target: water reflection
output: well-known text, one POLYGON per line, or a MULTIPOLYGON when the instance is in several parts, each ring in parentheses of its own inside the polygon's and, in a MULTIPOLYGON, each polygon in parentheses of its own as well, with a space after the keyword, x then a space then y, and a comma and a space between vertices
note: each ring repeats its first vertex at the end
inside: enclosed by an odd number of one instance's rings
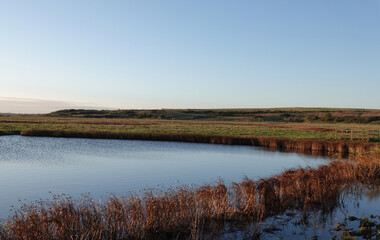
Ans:
POLYGON ((371 188, 368 188, 366 192, 365 190, 365 193, 364 193, 367 197, 369 201, 380 202, 380 186, 371 186, 371 188))
MULTIPOLYGON (((233 179, 241 176, 241 171, 245 171, 253 181, 246 179, 238 183, 225 186, 222 182, 214 186, 206 185, 189 191, 178 188, 155 196, 148 194, 143 195, 142 201, 149 201, 149 206, 161 206, 149 208, 154 210, 161 209, 159 213, 149 214, 153 219, 165 216, 176 211, 177 207, 166 212, 167 201, 175 204, 186 199, 188 204, 179 204, 185 214, 197 212, 202 215, 201 226, 197 233, 202 238, 226 238, 260 237, 265 239, 292 238, 309 238, 317 236, 323 239, 342 235, 342 231, 348 231, 344 234, 359 234, 358 227, 363 225, 364 217, 370 217, 367 223, 378 225, 377 215, 380 211, 379 197, 379 184, 367 185, 358 184, 376 179, 379 166, 363 163, 362 165, 339 161, 313 169, 296 169, 284 171, 281 175, 273 175, 291 167, 304 167, 310 161, 316 166, 316 162, 322 159, 289 153, 259 151, 255 148, 249 147, 178 143, 76 139, 58 144, 52 139, 29 139, 24 143, 25 137, 15 142, 24 147, 21 152, 32 152, 42 143, 48 145, 54 154, 61 154, 73 164, 62 165, 48 164, 49 160, 33 165, 34 161, 39 162, 38 157, 44 157, 43 151, 36 151, 37 158, 32 154, 32 162, 24 159, 13 161, 12 154, 16 154, 6 143, 4 148, 11 152, 10 156, 6 156, 0 162, 0 166, 5 167, 4 173, 12 173, 11 163, 20 166, 24 173, 20 178, 2 178, 5 180, 28 181, 29 192, 37 189, 30 182, 36 179, 42 183, 34 174, 31 178, 24 178, 34 170, 48 181, 44 182, 57 181, 57 169, 62 170, 62 176, 69 176, 76 184, 70 184, 70 179, 61 179, 62 187, 69 189, 65 193, 72 195, 69 191, 78 190, 78 182, 85 189, 91 189, 91 184, 88 180, 94 181, 96 175, 105 185, 95 181, 101 195, 111 187, 119 184, 121 179, 135 181, 138 176, 132 176, 133 172, 140 174, 143 181, 150 183, 155 179, 164 186, 168 176, 161 173, 171 173, 170 178, 178 179, 190 173, 189 183, 194 183, 199 175, 210 176, 220 176, 229 182, 228 175, 233 179), (46 175, 42 168, 53 170, 53 175, 46 175), (87 174, 89 169, 99 175, 87 174), (29 164, 27 169, 22 167, 25 163, 29 164), (73 173, 77 168, 82 166, 81 170, 73 173), (60 152, 62 145, 67 148, 60 152), (153 172, 141 172, 147 169, 153 172), (219 175, 219 170, 225 175, 219 175), (113 176, 124 177, 118 179, 113 176), (134 171, 128 172, 131 167, 134 171), (282 164, 283 168, 277 168, 282 164), (295 166, 291 163, 300 164, 295 166)), ((361 236, 372 237, 372 228, 365 232, 360 232, 361 236)), ((135 205, 126 202, 125 207, 133 211, 135 205)), ((125 185, 120 185, 124 191, 115 193, 125 194, 125 185)), ((135 186, 139 183, 133 182, 130 186, 135 186)), ((18 184, 9 184, 12 188, 18 184)), ((6 151, 2 150, 2 154, 7 155, 6 151)), ((155 224, 161 222, 153 220, 155 224)))
POLYGON ((120 140, 50 138, 12 136, 0 136, 0 217, 6 216, 11 205, 16 203, 20 199, 36 200, 40 198, 44 199, 49 197, 49 190, 55 194, 65 193, 75 197, 79 196, 84 193, 90 192, 95 198, 107 195, 111 193, 124 194, 130 191, 138 191, 145 188, 161 186, 175 186, 179 183, 188 185, 195 184, 199 185, 212 182, 220 178, 228 182, 241 180, 243 176, 255 179, 266 177, 279 173, 286 169, 309 166, 314 167, 327 162, 326 158, 289 153, 264 151, 258 147, 169 142, 163 142, 120 140))
MULTIPOLYGON (((281 236, 288 238, 292 238, 292 236, 301 236, 307 239, 317 236, 322 239, 340 238, 343 234, 344 231, 355 233, 355 237, 364 238, 366 236, 357 236, 361 219, 367 218, 376 225, 380 225, 379 213, 380 215, 380 202, 378 198, 376 200, 370 197, 376 195, 378 196, 379 185, 355 185, 347 187, 343 190, 337 203, 330 211, 324 211, 320 210, 316 211, 311 211, 306 213, 294 212, 294 216, 290 217, 286 214, 281 216, 285 221, 282 223, 277 221, 279 217, 275 218, 269 219, 263 223, 263 228, 271 224, 277 224, 281 227, 281 231, 277 231, 269 233, 264 233, 266 239, 277 239, 281 236)), ((372 236, 374 240, 376 236, 372 236)), ((375 225, 373 229, 375 231, 375 225)))
MULTIPOLYGON (((380 235, 379 228, 380 230, 380 184, 367 185, 359 184, 353 184, 342 189, 336 201, 328 201, 328 208, 322 206, 307 210, 303 209, 286 210, 285 212, 266 218, 263 222, 257 223, 252 223, 241 226, 237 225, 233 225, 225 226, 229 233, 218 232, 219 238, 224 239, 238 238, 242 239, 314 239, 340 239, 344 235, 350 234, 358 239, 377 239, 380 235), (373 224, 366 230, 363 223, 366 219, 373 224)), ((211 233, 215 236, 216 232, 211 233)))

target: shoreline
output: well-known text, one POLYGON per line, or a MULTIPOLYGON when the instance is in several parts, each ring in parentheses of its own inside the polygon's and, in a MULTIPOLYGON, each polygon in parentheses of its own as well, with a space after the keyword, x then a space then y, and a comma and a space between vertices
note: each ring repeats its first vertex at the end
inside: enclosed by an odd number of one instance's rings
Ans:
MULTIPOLYGON (((141 195, 120 195, 109 198, 103 205, 95 205, 95 200, 90 198, 76 200, 64 195, 38 202, 25 204, 17 213, 4 220, 0 227, 0 239, 15 239, 33 236, 49 239, 58 236, 90 236, 96 238, 117 236, 124 239, 169 239, 179 237, 195 239, 205 236, 221 236, 228 233, 229 227, 241 231, 250 231, 242 226, 252 223, 254 227, 250 233, 252 239, 256 239, 268 232, 275 233, 277 229, 260 225, 269 217, 289 213, 299 213, 303 223, 308 223, 308 214, 314 211, 331 212, 339 206, 340 197, 346 188, 362 184, 378 185, 380 171, 377 159, 364 158, 356 163, 349 161, 335 161, 314 169, 306 168, 288 169, 277 175, 257 180, 245 179, 230 186, 224 184, 223 180, 193 188, 186 185, 164 191, 149 190, 141 195)), ((188 134, 118 133, 100 131, 84 132, 45 130, 25 130, 16 135, 22 136, 137 140, 184 142, 255 146, 266 147, 273 150, 282 150, 308 154, 331 155, 342 156, 351 153, 364 153, 379 149, 379 143, 318 140, 293 140, 277 138, 218 136, 211 136, 188 134)), ((360 227, 366 218, 359 219, 360 225, 357 231, 343 225, 331 226, 338 236, 366 236, 374 232, 373 222, 368 216, 368 227, 364 228, 360 227)))
POLYGON ((262 137, 242 137, 234 136, 212 135, 186 134, 158 133, 121 133, 101 131, 81 131, 83 132, 71 131, 43 130, 26 130, 22 131, 16 131, 4 133, 0 131, 0 135, 19 135, 23 136, 77 138, 104 139, 135 140, 162 141, 197 143, 219 144, 228 145, 240 145, 262 147, 278 150, 310 154, 317 153, 323 155, 340 154, 343 158, 350 154, 356 154, 367 153, 368 151, 380 149, 380 144, 372 142, 346 141, 322 140, 307 139, 293 140, 284 138, 262 137))
MULTIPOLYGON (((276 232, 277 228, 261 229, 261 223, 269 217, 291 212, 300 214, 302 223, 308 224, 309 213, 320 211, 324 213, 331 213, 340 206, 341 194, 347 189, 356 190, 355 186, 378 184, 379 179, 380 167, 376 159, 370 161, 364 160, 356 163, 341 161, 336 161, 320 166, 316 169, 304 168, 285 170, 277 175, 257 180, 245 179, 230 186, 225 185, 223 180, 193 188, 186 185, 164 191, 155 191, 151 189, 141 194, 114 196, 108 198, 106 202, 100 204, 92 198, 85 197, 78 200, 73 199, 67 195, 54 196, 49 199, 29 203, 18 209, 15 213, 0 224, 0 239, 7 239, 65 239, 69 236, 96 239, 176 239, 180 238, 193 239, 202 239, 209 236, 213 238, 229 233, 229 229, 243 230, 250 224, 255 224, 250 234, 250 239, 259 239, 262 234, 269 231, 276 232)), ((359 231, 348 231, 345 226, 341 224, 334 228, 335 231, 345 231, 341 234, 349 235, 372 236, 374 228, 373 222, 363 219, 359 231)))

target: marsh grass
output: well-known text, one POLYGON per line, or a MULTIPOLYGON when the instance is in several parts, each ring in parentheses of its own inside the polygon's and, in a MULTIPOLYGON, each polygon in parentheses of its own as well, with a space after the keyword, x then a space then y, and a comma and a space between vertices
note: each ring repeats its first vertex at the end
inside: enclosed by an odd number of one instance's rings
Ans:
POLYGON ((249 120, 244 118, 240 118, 233 120, 224 120, 219 118, 187 120, 170 119, 138 118, 108 118, 104 117, 100 118, 71 117, 67 116, 63 117, 54 117, 47 115, 18 115, 14 116, 0 116, 0 131, 5 132, 15 131, 40 130, 84 132, 92 132, 107 131, 115 134, 120 133, 136 133, 185 134, 190 134, 207 136, 216 135, 223 136, 256 137, 283 138, 296 140, 305 139, 335 140, 335 129, 351 129, 357 131, 380 130, 380 124, 372 123, 361 124, 355 123, 327 122, 280 122, 249 120))
MULTIPOLYGON (((140 195, 118 196, 110 197, 103 202, 97 202, 85 195, 79 201, 64 195, 56 196, 48 200, 25 204, 14 212, 9 218, 2 223, 0 230, 1 239, 203 239, 221 234, 225 231, 227 226, 252 226, 252 222, 258 224, 267 217, 283 213, 289 210, 299 210, 305 213, 315 210, 330 211, 338 205, 340 193, 348 186, 359 183, 379 184, 380 176, 380 160, 362 158, 360 161, 335 161, 315 169, 293 169, 285 171, 281 174, 268 178, 256 180, 245 179, 238 183, 227 185, 221 180, 212 184, 198 187, 182 186, 165 190, 148 190, 140 195)), ((252 232, 252 237, 259 236, 259 227, 252 232)))
POLYGON ((257 137, 238 136, 218 135, 208 135, 185 133, 144 133, 122 132, 96 131, 80 131, 33 129, 27 130, 21 131, 21 135, 26 136, 54 137, 77 138, 121 139, 138 140, 163 141, 190 142, 195 143, 207 143, 233 145, 244 145, 265 147, 273 149, 280 149, 288 151, 295 151, 309 154, 328 155, 338 153, 343 157, 349 154, 364 154, 370 151, 380 150, 380 144, 375 143, 348 141, 339 141, 317 140, 303 139, 295 140, 283 138, 257 137))

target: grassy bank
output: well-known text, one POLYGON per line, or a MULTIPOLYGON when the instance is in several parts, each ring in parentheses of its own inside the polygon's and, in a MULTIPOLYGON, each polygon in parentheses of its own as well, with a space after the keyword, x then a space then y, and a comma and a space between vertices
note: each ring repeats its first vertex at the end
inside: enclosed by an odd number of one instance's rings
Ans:
POLYGON ((170 120, 152 118, 147 115, 143 118, 137 118, 138 113, 146 111, 155 112, 160 110, 128 110, 112 111, 66 110, 44 115, 22 115, 0 116, 0 135, 11 134, 20 134, 28 136, 74 137, 91 138, 126 139, 149 140, 174 141, 206 143, 213 143, 261 146, 302 152, 319 151, 323 153, 331 153, 338 152, 343 154, 367 151, 375 146, 380 147, 374 143, 336 139, 335 129, 350 129, 356 131, 380 130, 380 124, 375 122, 367 123, 349 123, 329 121, 318 121, 292 122, 285 119, 278 121, 267 121, 265 117, 258 121, 252 121, 244 116, 251 114, 279 114, 285 116, 296 114, 309 114, 322 115, 327 113, 333 116, 372 117, 380 116, 380 111, 374 110, 346 109, 307 109, 295 108, 293 109, 264 109, 204 110, 164 110, 174 116, 170 120), (209 114, 202 120, 195 120, 190 117, 205 112, 209 114), (232 118, 223 117, 219 112, 235 114, 232 118), (131 111, 136 111, 135 115, 128 115, 131 111), (110 113, 120 115, 114 116, 109 116, 110 113))
POLYGON ((147 140, 154 141, 174 141, 181 142, 204 143, 234 145, 244 145, 265 147, 273 149, 280 149, 284 150, 310 154, 314 153, 327 155, 337 153, 343 156, 350 154, 361 154, 380 149, 380 145, 375 143, 348 141, 309 140, 295 140, 279 138, 257 137, 222 136, 218 135, 211 136, 195 134, 153 133, 131 133, 96 131, 87 131, 83 132, 71 131, 45 130, 25 130, 20 133, 24 136, 54 137, 77 138, 88 138, 111 139, 147 140))
MULTIPOLYGON (((361 183, 378 185, 380 178, 380 160, 366 159, 355 163, 351 162, 336 161, 316 169, 304 169, 288 170, 279 175, 272 177, 255 181, 247 179, 241 182, 228 186, 221 182, 196 188, 184 186, 166 191, 150 190, 141 195, 133 195, 122 197, 111 197, 103 204, 86 197, 80 201, 63 196, 26 205, 19 209, 1 225, 0 235, 2 239, 200 239, 206 236, 213 237, 223 234, 227 226, 243 227, 251 223, 259 223, 266 217, 283 213, 288 210, 299 210, 304 213, 315 210, 330 211, 338 206, 340 193, 350 185, 361 183)), ((257 237, 260 232, 255 232, 251 238, 257 237)))
POLYGON ((15 116, 10 117, 0 117, 0 131, 4 132, 13 131, 20 131, 33 129, 40 130, 61 130, 81 132, 88 131, 104 131, 116 133, 150 133, 187 134, 212 135, 235 136, 277 137, 293 139, 335 139, 334 129, 337 127, 342 128, 349 127, 359 129, 363 127, 370 129, 377 127, 380 129, 380 125, 378 126, 344 124, 340 126, 334 125, 307 124, 293 123, 253 122, 231 121, 215 121, 183 120, 167 120, 145 119, 106 119, 66 118, 62 118, 39 116, 15 116))
POLYGON ((250 109, 212 110, 128 110, 112 111, 66 110, 44 115, 0 115, 0 132, 6 133, 11 132, 18 132, 28 130, 49 130, 56 131, 89 132, 131 133, 162 134, 190 134, 208 136, 261 137, 281 138, 294 140, 301 139, 326 140, 335 140, 335 129, 350 129, 358 131, 380 130, 380 121, 374 120, 380 117, 380 110, 348 109, 322 109, 295 108, 291 109, 250 109), (312 114, 320 116, 318 121, 304 115, 304 121, 290 121, 293 115, 299 117, 303 114, 312 114), (339 117, 357 118, 361 121, 334 121, 339 117), (246 117, 257 114, 283 116, 277 119, 272 117, 246 117), (164 111, 166 117, 162 119, 148 115, 164 111), (233 114, 233 117, 227 117, 222 114, 233 114), (333 117, 327 116, 326 120, 322 117, 327 114, 333 117), (202 118, 193 117, 204 114, 202 118), (364 119, 371 118, 372 120, 364 121, 364 119))

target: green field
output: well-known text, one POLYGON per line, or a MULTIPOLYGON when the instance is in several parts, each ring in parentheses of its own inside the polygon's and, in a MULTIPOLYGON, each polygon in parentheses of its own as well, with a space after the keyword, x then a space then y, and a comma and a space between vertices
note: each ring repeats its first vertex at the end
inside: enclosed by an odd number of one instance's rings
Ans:
POLYGON ((87 110, 64 110, 42 115, 11 115, 4 114, 0 116, 0 132, 15 132, 27 130, 61 130, 78 132, 91 131, 101 131, 121 133, 163 133, 213 135, 256 137, 274 137, 292 139, 310 139, 331 140, 335 139, 335 129, 349 129, 361 131, 380 130, 380 110, 354 109, 285 108, 277 108, 275 109, 223 109, 201 110, 128 110, 105 111, 87 110))

